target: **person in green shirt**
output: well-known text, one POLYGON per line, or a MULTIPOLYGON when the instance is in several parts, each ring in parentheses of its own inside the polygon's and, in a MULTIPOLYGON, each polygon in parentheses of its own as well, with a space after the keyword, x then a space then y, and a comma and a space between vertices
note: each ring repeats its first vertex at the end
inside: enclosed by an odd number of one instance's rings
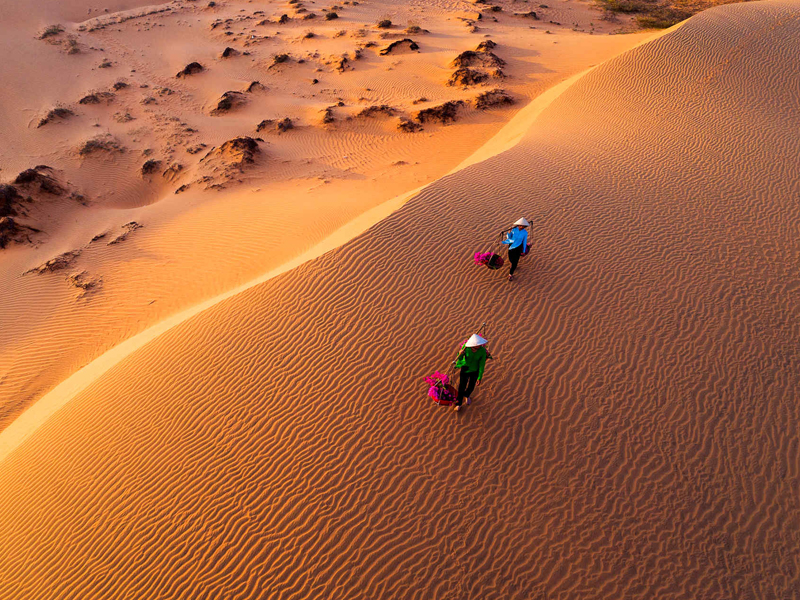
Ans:
POLYGON ((469 405, 470 401, 470 396, 476 385, 480 384, 483 374, 488 353, 485 347, 487 340, 475 333, 467 341, 461 349, 457 357, 455 367, 461 369, 457 396, 454 407, 454 411, 459 411, 465 396, 469 405))

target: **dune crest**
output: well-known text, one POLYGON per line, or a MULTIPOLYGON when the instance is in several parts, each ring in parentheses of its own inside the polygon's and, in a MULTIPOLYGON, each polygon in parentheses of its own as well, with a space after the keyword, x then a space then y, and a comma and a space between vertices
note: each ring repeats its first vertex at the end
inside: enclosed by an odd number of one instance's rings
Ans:
POLYGON ((354 219, 388 201, 443 177, 495 135, 516 112, 556 83, 626 49, 650 34, 610 35, 630 30, 630 20, 594 22, 600 13, 590 3, 553 0, 551 14, 570 14, 571 21, 546 32, 510 14, 494 15, 488 6, 465 3, 400 3, 378 0, 330 8, 304 3, 177 0, 163 4, 132 0, 36 2, 20 15, 18 4, 1 0, 0 43, 7 53, 0 75, 8 92, 0 100, 0 187, 41 163, 51 166, 69 191, 60 197, 23 193, 32 200, 11 216, 0 206, 0 330, 0 430, 62 381, 121 342, 178 313, 254 279, 302 255, 354 219), (488 80, 448 87, 456 56, 485 46, 502 69, 485 69, 488 80), (80 252, 69 272, 33 278, 20 275, 61 255, 80 252), (144 226, 111 246, 131 222, 144 226), (102 281, 91 294, 80 294, 86 281, 102 281), (240 158, 234 145, 249 145, 240 158), (380 53, 398 41, 391 53, 380 53))
MULTIPOLYGON (((62 407, 117 364, 167 331, 213 306, 244 291, 289 271, 342 245, 358 236, 393 213, 422 191, 423 187, 397 196, 366 212, 342 227, 307 251, 288 262, 244 284, 178 313, 119 344, 70 376, 38 400, 4 429, 0 431, 0 462, 29 437, 62 407)), ((594 67, 556 85, 522 109, 500 132, 447 175, 452 175, 465 168, 488 159, 512 148, 519 142, 541 113, 556 99, 573 84, 596 67, 594 67)), ((668 32, 653 35, 658 38, 668 32)))
POLYGON ((607 62, 572 84, 544 110, 514 148, 436 181, 366 233, 310 262, 216 304, 164 333, 96 379, 0 463, 0 597, 319 598, 784 598, 800 590, 800 526, 797 521, 800 360, 798 156, 800 10, 796 2, 771 0, 709 10, 668 34, 607 62), (484 382, 463 414, 441 410, 426 398, 422 377, 451 361, 455 346, 485 320, 493 355, 484 382), (512 285, 473 263, 472 255, 522 213, 531 220, 533 250, 512 285))

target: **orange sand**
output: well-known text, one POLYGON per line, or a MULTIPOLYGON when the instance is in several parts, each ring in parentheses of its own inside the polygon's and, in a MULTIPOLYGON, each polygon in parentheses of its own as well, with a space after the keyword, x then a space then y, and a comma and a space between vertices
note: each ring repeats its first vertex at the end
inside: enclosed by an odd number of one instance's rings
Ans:
MULTIPOLYGON (((800 594, 800 524, 797 519, 800 363, 798 207, 800 8, 796 1, 772 0, 713 9, 577 78, 542 110, 510 122, 472 165, 433 182, 398 210, 340 248, 223 299, 152 337, 115 364, 100 365, 51 417, 32 421, 26 438, 0 433, 0 598, 791 598, 800 594), (446 367, 456 345, 485 320, 493 354, 484 383, 461 415, 438 407, 426 399, 422 376, 446 367), (472 263, 471 255, 522 213, 532 221, 533 250, 513 283, 472 263)), ((174 222, 213 208, 218 199, 203 200, 168 222, 132 232, 129 240, 102 250, 111 265, 113 248, 152 248, 174 222)), ((212 285, 181 295, 185 303, 213 292, 212 285)), ((444 172, 469 157, 467 151, 448 164, 444 172)), ((155 320, 144 318, 124 338, 155 320)))
POLYGON ((274 24, 281 14, 296 15, 289 3, 228 1, 210 10, 205 2, 178 1, 154 8, 136 2, 100 4, 74 0, 22 11, 18 2, 3 2, 0 41, 8 58, 0 67, 6 90, 0 108, 0 181, 9 182, 22 170, 43 163, 56 169, 56 177, 84 200, 35 193, 25 223, 43 231, 28 244, 13 245, 0 252, 0 329, 0 429, 60 382, 110 348, 166 318, 292 261, 366 211, 443 176, 490 139, 520 108, 554 84, 638 43, 651 34, 612 35, 621 25, 602 22, 592 6, 558 0, 536 21, 511 15, 517 8, 482 19, 474 33, 465 24, 478 14, 477 7, 461 2, 396 6, 382 1, 343 6, 338 20, 324 21, 320 5, 306 4, 319 17, 274 24), (482 111, 466 108, 452 125, 427 124, 421 133, 400 133, 395 128, 399 117, 350 118, 366 107, 386 104, 407 115, 448 100, 468 99, 496 86, 508 90, 517 101, 515 106, 482 111), (493 39, 507 78, 465 88, 446 86, 455 56, 487 39, 493 39), (258 160, 231 181, 199 162, 211 148, 242 134, 264 139, 258 160), (254 80, 265 87, 247 95, 246 105, 223 116, 211 116, 210 109, 225 91, 244 89, 254 80), (108 134, 126 151, 78 156, 82 142, 108 134), (80 250, 80 255, 63 271, 42 275, 22 274, 63 253, 80 250), (420 52, 380 56, 377 51, 407 34, 420 43, 420 52), (291 117, 296 127, 284 133, 255 130, 261 120, 291 117), (71 109, 76 116, 37 128, 40 118, 57 105, 71 109), (113 92, 110 102, 82 106, 78 101, 91 92, 113 92), (206 66, 206 71, 178 79, 175 74, 194 59, 206 66), (120 244, 107 245, 132 220, 143 225, 120 244), (346 106, 334 108, 335 123, 322 126, 321 111, 341 98, 346 106), (79 274, 96 285, 88 294, 65 278, 79 274), (149 158, 163 163, 154 175, 143 177, 139 170, 149 158), (41 41, 36 35, 56 22, 66 31, 41 41), (340 74, 331 62, 348 52, 351 68, 340 74), (290 62, 271 68, 272 55, 289 52, 290 62), (398 25, 385 32, 374 25, 386 15, 398 25), (406 34, 402 30, 414 21, 430 33, 406 34), (146 15, 89 32, 93 27, 140 14, 146 15), (76 36, 79 53, 67 54, 69 36, 76 36), (377 43, 356 60, 353 51, 369 42, 377 43), (184 167, 176 176, 161 176, 174 163, 184 167), (235 48, 241 54, 221 60, 224 47, 235 48), (118 81, 130 86, 112 91, 118 81), (548 24, 545 13, 562 26, 548 24), (107 58, 112 67, 97 68, 107 58), (412 104, 423 95, 429 102, 412 104), (582 31, 569 28, 577 20, 582 31))

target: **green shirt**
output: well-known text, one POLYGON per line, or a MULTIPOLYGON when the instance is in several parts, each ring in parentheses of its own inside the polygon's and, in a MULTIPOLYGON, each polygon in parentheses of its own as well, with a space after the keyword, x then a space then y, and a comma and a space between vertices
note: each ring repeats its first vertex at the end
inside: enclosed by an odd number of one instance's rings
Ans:
POLYGON ((481 380, 483 374, 487 356, 487 352, 484 346, 480 346, 475 353, 469 348, 463 347, 456 363, 456 368, 460 368, 465 367, 468 372, 478 372, 478 380, 481 380))

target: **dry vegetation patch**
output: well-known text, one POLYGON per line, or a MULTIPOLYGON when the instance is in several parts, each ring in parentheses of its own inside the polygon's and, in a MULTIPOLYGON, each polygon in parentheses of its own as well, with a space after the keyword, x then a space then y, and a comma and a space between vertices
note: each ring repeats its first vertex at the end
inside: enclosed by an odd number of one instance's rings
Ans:
POLYGON ((706 9, 719 5, 734 3, 740 0, 597 0, 598 4, 610 14, 618 13, 631 14, 635 15, 637 21, 640 26, 648 28, 668 28, 706 9))

